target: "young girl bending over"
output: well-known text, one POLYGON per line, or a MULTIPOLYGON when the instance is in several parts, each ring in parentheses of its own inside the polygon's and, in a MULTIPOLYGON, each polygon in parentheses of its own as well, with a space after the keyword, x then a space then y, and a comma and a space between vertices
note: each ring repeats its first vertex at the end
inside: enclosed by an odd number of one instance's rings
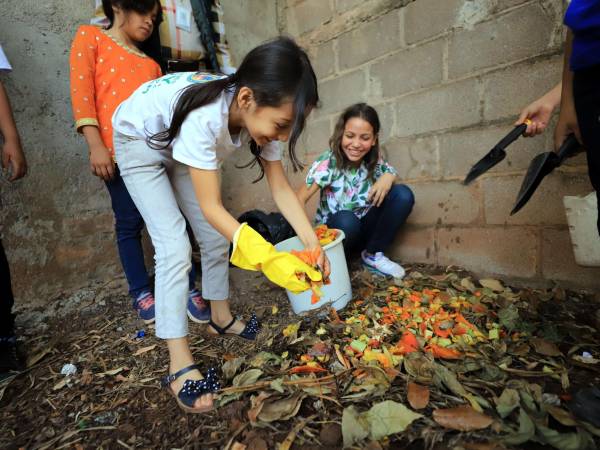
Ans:
POLYGON ((203 380, 189 348, 185 309, 191 248, 187 237, 184 216, 188 219, 196 237, 200 242, 202 265, 202 294, 211 304, 210 333, 254 339, 260 326, 254 314, 246 324, 233 317, 229 305, 228 257, 229 241, 235 243, 231 261, 244 269, 262 270, 268 278, 282 286, 299 291, 309 288, 308 279, 299 280, 295 273, 304 272, 314 281, 329 273, 328 262, 322 252, 320 262, 322 273, 311 268, 292 255, 278 252, 246 224, 240 225, 223 206, 220 192, 219 167, 223 158, 249 144, 251 154, 267 179, 276 204, 308 248, 321 247, 304 211, 288 182, 281 162, 278 141, 289 141, 289 155, 293 164, 297 165, 294 148, 307 116, 318 101, 316 78, 306 54, 291 39, 279 38, 254 49, 245 57, 237 72, 227 77, 198 73, 176 73, 144 84, 118 108, 113 117, 116 159, 125 183, 146 224, 156 251, 156 334, 167 341, 170 359, 170 374, 163 381, 183 409, 192 412, 203 412, 212 409, 213 393, 219 387, 211 371, 203 380))
POLYGON ((302 205, 319 190, 320 200, 315 219, 316 223, 323 223, 332 228, 343 229, 345 236, 344 247, 347 254, 360 249, 363 263, 367 268, 381 274, 401 278, 405 272, 401 266, 383 255, 392 242, 400 226, 404 224, 413 207, 414 197, 410 188, 405 185, 394 184, 397 174, 396 170, 382 158, 379 148, 378 137, 380 122, 376 110, 363 102, 349 107, 341 114, 329 143, 330 148, 313 163, 308 172, 305 183, 297 192, 302 205))
MULTIPOLYGON (((72 44, 70 59, 72 105, 78 131, 84 135, 88 145, 92 173, 104 180, 110 196, 115 218, 115 225, 119 255, 129 286, 129 292, 133 299, 133 305, 141 318, 147 323, 153 322, 155 315, 154 299, 145 265, 141 237, 144 221, 132 200, 121 177, 119 166, 114 164, 112 115, 119 104, 126 99, 143 83, 161 76, 161 70, 157 63, 139 50, 138 46, 150 37, 154 28, 160 24, 162 11, 159 0, 103 0, 103 9, 110 23, 108 30, 88 25, 79 27, 72 44)), ((189 283, 188 313, 193 320, 207 322, 209 317, 208 307, 194 286, 195 274, 191 271, 189 283)))

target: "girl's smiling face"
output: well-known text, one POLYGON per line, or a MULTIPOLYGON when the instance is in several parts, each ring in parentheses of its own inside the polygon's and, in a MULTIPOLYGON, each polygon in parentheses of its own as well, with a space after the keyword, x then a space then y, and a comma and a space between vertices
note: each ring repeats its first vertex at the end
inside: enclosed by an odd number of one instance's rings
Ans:
POLYGON ((240 114, 240 126, 244 127, 258 146, 263 146, 274 140, 285 142, 289 139, 294 117, 293 103, 291 100, 285 101, 280 105, 275 107, 271 106, 259 106, 254 99, 252 95, 252 91, 246 87, 242 87, 237 97, 240 114))
POLYGON ((341 147, 344 154, 351 163, 358 165, 376 143, 377 141, 377 136, 374 132, 373 128, 369 122, 359 117, 354 117, 346 121, 341 141, 341 147))

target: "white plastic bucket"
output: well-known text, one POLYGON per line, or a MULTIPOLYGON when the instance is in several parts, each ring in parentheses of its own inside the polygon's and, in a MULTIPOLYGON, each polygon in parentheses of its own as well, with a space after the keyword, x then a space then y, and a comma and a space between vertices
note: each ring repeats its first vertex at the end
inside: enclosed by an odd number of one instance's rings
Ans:
MULTIPOLYGON (((323 295, 318 303, 312 304, 311 301, 312 292, 310 289, 300 294, 295 294, 286 289, 286 292, 294 313, 299 314, 306 311, 322 307, 329 303, 334 309, 339 310, 345 307, 352 297, 352 292, 349 274, 342 242, 345 236, 342 230, 338 230, 338 237, 332 242, 324 246, 323 248, 330 262, 331 269, 330 280, 330 284, 322 286, 321 290, 323 295)), ((304 246, 300 240, 296 237, 292 237, 275 245, 276 249, 280 251, 303 250, 304 246)))
POLYGON ((598 215, 598 208, 596 192, 594 191, 585 197, 567 196, 563 197, 575 259, 578 265, 589 267, 596 267, 600 266, 600 239, 596 222, 598 215))

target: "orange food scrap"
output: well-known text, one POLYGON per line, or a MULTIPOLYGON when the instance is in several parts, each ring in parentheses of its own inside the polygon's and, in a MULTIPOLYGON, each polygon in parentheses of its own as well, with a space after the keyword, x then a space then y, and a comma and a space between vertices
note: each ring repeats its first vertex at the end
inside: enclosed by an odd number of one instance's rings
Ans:
POLYGON ((425 348, 428 352, 432 353, 435 358, 450 359, 460 359, 463 357, 462 353, 457 350, 449 348, 445 348, 434 344, 430 344, 425 348))
POLYGON ((317 226, 314 230, 317 237, 319 239, 320 245, 326 245, 332 242, 337 238, 338 234, 338 230, 334 229, 329 229, 326 224, 322 224, 317 226))
POLYGON ((319 366, 312 366, 304 365, 302 366, 296 366, 289 370, 290 375, 291 374, 299 374, 314 373, 318 373, 327 372, 327 370, 319 366))
POLYGON ((405 331, 401 339, 396 346, 395 351, 400 354, 404 354, 414 352, 419 349, 419 345, 415 335, 408 331, 405 331))

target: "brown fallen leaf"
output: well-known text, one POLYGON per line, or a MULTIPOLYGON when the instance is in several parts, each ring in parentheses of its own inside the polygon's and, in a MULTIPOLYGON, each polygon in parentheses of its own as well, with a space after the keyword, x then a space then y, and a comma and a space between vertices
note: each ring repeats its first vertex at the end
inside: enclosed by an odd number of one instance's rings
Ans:
POLYGON ((236 441, 232 444, 231 449, 232 450, 244 450, 248 447, 247 446, 237 441, 236 441))
POLYGON ((440 425, 446 428, 464 431, 469 431, 482 429, 486 428, 492 424, 493 420, 492 418, 483 413, 478 412, 469 406, 464 405, 462 406, 446 409, 437 409, 433 411, 433 419, 440 425))
POLYGON ((504 291, 504 287, 501 282, 495 279, 480 279, 479 282, 483 287, 488 288, 495 292, 502 292, 504 291))
POLYGON ((145 347, 143 347, 139 349, 135 352, 134 351, 133 356, 138 356, 145 353, 153 350, 157 346, 156 344, 145 347))
POLYGON ((545 340, 541 338, 534 337, 529 340, 535 351, 540 354, 546 356, 562 356, 562 353, 555 344, 545 340))
POLYGON ((328 423, 323 426, 320 432, 319 436, 322 443, 326 446, 334 447, 338 446, 341 442, 342 438, 342 434, 341 425, 337 423, 328 423))
POLYGON ((428 404, 430 395, 429 388, 418 384, 417 383, 409 382, 408 385, 407 399, 411 407, 416 410, 425 408, 428 404))

